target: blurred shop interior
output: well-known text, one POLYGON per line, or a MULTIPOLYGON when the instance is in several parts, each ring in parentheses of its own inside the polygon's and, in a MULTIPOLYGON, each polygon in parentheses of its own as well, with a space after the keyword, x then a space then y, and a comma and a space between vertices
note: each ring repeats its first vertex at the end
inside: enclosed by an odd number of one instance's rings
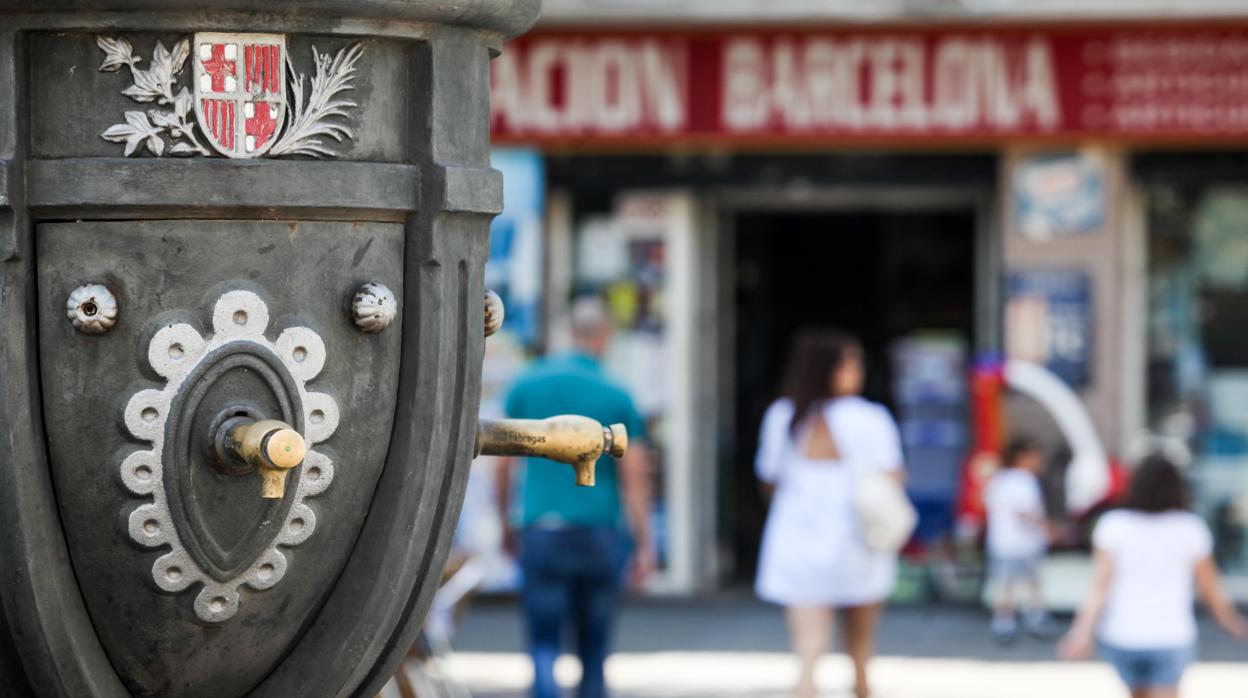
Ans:
MULTIPOLYGON (((1248 28, 1182 25, 1164 31, 1101 23, 1073 26, 1017 23, 960 30, 918 26, 706 29, 550 26, 506 47, 494 66, 496 167, 504 173, 506 209, 494 225, 487 284, 507 303, 505 330, 488 341, 482 413, 497 410, 509 382, 531 356, 566 347, 565 311, 574 296, 603 296, 620 327, 606 363, 644 413, 656 466, 653 520, 661 567, 651 593, 692 594, 750 586, 767 505, 752 472, 760 415, 776 396, 791 337, 799 327, 831 324, 859 335, 868 353, 867 397, 887 405, 901 426, 911 496, 921 512, 919 531, 906 553, 899 599, 972 599, 978 596, 976 488, 984 479, 974 456, 1012 433, 1040 438, 1050 458, 1045 493, 1065 532, 1055 547, 1070 560, 1086 559, 1088 525, 1120 489, 1125 465, 1147 449, 1162 449, 1188 464, 1197 508, 1215 531, 1217 554, 1237 595, 1248 598, 1248 300, 1248 156, 1211 135, 1231 133, 1248 145, 1248 111, 1224 107, 1228 88, 1248 99, 1248 83, 1224 81, 1248 68, 1248 28), (837 112, 820 77, 851 54, 860 112, 837 112), (1012 382, 1012 361, 1038 366, 1057 388, 1012 382), (1165 72, 1207 77, 1206 88, 1156 83, 1165 72), (956 68, 974 55, 986 78, 956 68), (1176 110, 1205 100, 1207 114, 1176 110)), ((486 462, 475 469, 460 533, 465 545, 486 549, 497 536, 486 462)), ((487 586, 504 590, 514 581, 514 569, 499 555, 487 586)))
POLYGON ((1141 184, 1147 219, 1147 423, 1154 432, 1169 440, 1190 446, 1197 508, 1209 522, 1215 533, 1215 556, 1222 567, 1242 576, 1248 570, 1242 517, 1248 449, 1248 344, 1243 333, 1248 324, 1248 211, 1248 156, 1229 153, 1155 153, 1138 156, 1133 163, 1141 184))

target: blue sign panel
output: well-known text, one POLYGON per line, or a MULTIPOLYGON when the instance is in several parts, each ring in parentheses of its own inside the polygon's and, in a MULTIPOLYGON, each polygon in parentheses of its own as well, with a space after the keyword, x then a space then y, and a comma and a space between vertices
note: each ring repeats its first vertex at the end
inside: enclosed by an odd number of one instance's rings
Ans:
POLYGON ((1079 270, 1053 269, 1012 270, 1008 275, 1006 320, 1007 350, 1011 357, 1031 360, 1042 364, 1072 387, 1085 387, 1091 380, 1093 314, 1092 301, 1092 283, 1089 273, 1079 270))
POLYGON ((542 231, 545 197, 544 165, 541 154, 536 151, 519 149, 501 149, 492 151, 491 162, 504 176, 504 211, 492 222, 490 255, 485 272, 485 286, 499 294, 504 303, 506 318, 503 329, 515 337, 523 347, 531 347, 538 339, 539 303, 542 291, 542 231))

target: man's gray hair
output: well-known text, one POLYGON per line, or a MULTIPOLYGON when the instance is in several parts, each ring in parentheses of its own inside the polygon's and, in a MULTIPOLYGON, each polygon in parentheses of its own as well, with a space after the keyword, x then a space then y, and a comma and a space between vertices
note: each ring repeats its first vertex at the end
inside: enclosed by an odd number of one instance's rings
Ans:
POLYGON ((582 296, 573 302, 570 312, 570 328, 574 340, 594 339, 609 331, 611 327, 611 320, 606 305, 601 298, 594 296, 582 296))

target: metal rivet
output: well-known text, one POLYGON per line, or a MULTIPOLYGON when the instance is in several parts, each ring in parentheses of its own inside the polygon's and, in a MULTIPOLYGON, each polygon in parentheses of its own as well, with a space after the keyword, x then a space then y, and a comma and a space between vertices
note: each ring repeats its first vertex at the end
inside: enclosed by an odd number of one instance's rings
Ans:
POLYGON ((494 292, 486 289, 484 303, 484 333, 485 337, 489 337, 499 330, 503 323, 505 315, 504 305, 501 298, 494 292))
POLYGON ((389 327, 394 321, 397 315, 397 298, 385 285, 375 282, 370 282, 362 285, 353 296, 351 307, 353 321, 357 328, 366 333, 378 333, 389 327))
POLYGON ((66 305, 68 318, 75 329, 86 334, 103 334, 115 325, 118 312, 118 304, 112 293, 101 284, 87 284, 74 289, 69 295, 66 305))

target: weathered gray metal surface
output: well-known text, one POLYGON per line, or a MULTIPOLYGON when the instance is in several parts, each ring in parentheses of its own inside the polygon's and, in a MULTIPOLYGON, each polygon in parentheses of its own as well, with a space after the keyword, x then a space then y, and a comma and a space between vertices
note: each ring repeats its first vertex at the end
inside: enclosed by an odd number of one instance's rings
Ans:
POLYGON ((257 209, 257 217, 273 218, 274 212, 298 210, 299 218, 337 219, 347 214, 352 220, 403 220, 409 212, 421 207, 421 167, 405 164, 260 160, 243 164, 223 159, 167 160, 145 159, 142 168, 120 158, 73 158, 52 160, 33 160, 27 163, 28 205, 50 219, 87 207, 98 217, 220 217, 226 213, 257 209), (307 189, 324 193, 310 200, 307 189))
MULTIPOLYGON (((538 9, 535 0, 387 1, 312 0, 280 9, 252 0, 55 0, 36 3, 0 0, 0 483, 0 692, 17 696, 208 696, 373 695, 413 641, 449 547, 473 445, 483 343, 483 273, 490 216, 501 208, 500 178, 488 165, 488 59, 505 38, 531 25, 538 9), (317 75, 313 54, 333 58, 358 45, 347 109, 333 118, 351 137, 325 140, 321 159, 290 155, 238 160, 170 152, 184 137, 160 128, 161 145, 129 137, 127 111, 175 113, 173 104, 135 99, 139 79, 128 67, 103 73, 100 35, 127 42, 140 69, 179 58, 179 45, 203 31, 281 35, 291 63, 280 70, 288 100, 299 76, 317 75), (261 500, 257 476, 222 475, 193 441, 210 430, 220 408, 241 405, 312 435, 316 429, 304 404, 314 392, 332 397, 339 424, 308 443, 333 462, 332 482, 298 502, 308 460, 291 474, 284 499, 261 500), (183 322, 206 342, 214 337, 214 302, 245 291, 269 313, 261 347, 234 351, 161 402, 175 419, 151 433, 126 408, 137 394, 169 388, 158 352, 182 359, 185 348, 161 339, 160 330, 183 322), (169 516, 147 530, 129 514, 153 502, 123 463, 160 442, 173 455, 160 456, 169 516), (74 330, 65 306, 71 291, 88 284, 103 284, 118 304, 115 324, 99 335, 74 330), (381 333, 364 333, 355 325, 351 297, 366 282, 382 283, 398 295, 398 317, 381 333), (263 353, 298 349, 278 340, 290 328, 304 328, 324 342, 325 368, 303 382, 289 378, 303 369, 263 353), (182 591, 160 562, 179 546, 136 544, 161 538, 169 523, 204 580, 182 591), (200 585, 240 581, 237 609, 223 614, 194 604, 200 585), (307 506, 316 522, 306 538, 282 532, 298 506, 307 506), (257 556, 280 551, 286 567, 275 579, 257 556)), ((153 91, 176 98, 194 74, 187 64, 153 91)), ((209 132, 201 114, 195 136, 209 132)))
MULTIPOLYGON (((22 12, 61 13, 91 17, 95 13, 123 13, 141 16, 150 13, 179 13, 198 21, 206 15, 237 13, 263 14, 276 13, 295 21, 335 23, 345 21, 364 21, 401 24, 422 23, 447 24, 488 31, 508 38, 522 33, 536 21, 541 5, 541 0, 306 0, 282 5, 277 10, 266 0, 214 0, 208 3, 197 3, 184 0, 0 0, 0 12, 22 12)), ((247 31, 270 31, 273 25, 254 24, 247 31)))

